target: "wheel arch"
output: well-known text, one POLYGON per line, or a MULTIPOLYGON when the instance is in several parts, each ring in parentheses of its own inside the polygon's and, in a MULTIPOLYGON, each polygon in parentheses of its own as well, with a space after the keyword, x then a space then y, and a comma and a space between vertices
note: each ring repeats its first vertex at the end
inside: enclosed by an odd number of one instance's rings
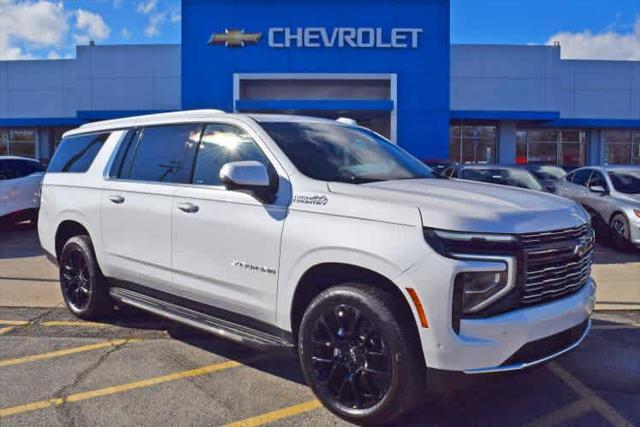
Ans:
POLYGON ((613 219, 618 214, 623 216, 627 222, 629 221, 627 217, 623 211, 618 209, 616 209, 616 210, 612 212, 608 220, 608 226, 611 226, 613 219))
POLYGON ((79 222, 75 220, 68 219, 63 221, 57 226, 55 236, 55 255, 56 259, 59 259, 62 249, 65 243, 71 238, 75 236, 82 235, 88 235, 91 239, 91 235, 89 231, 84 225, 79 222))
POLYGON ((300 324, 305 311, 314 298, 322 292, 330 287, 349 282, 356 282, 374 286, 385 291, 392 297, 397 299, 403 309, 401 315, 410 320, 409 324, 412 325, 411 335, 420 343, 420 340, 416 318, 408 296, 397 284, 383 274, 361 266, 345 263, 325 262, 314 265, 306 270, 298 282, 292 298, 290 314, 291 329, 295 340, 297 339, 300 324))

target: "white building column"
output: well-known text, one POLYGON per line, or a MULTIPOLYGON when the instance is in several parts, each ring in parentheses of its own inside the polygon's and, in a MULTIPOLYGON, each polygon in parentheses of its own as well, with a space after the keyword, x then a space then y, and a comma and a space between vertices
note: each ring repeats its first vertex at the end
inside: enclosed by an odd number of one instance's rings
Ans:
POLYGON ((501 121, 498 126, 498 163, 505 164, 515 164, 516 160, 516 122, 512 121, 501 121))

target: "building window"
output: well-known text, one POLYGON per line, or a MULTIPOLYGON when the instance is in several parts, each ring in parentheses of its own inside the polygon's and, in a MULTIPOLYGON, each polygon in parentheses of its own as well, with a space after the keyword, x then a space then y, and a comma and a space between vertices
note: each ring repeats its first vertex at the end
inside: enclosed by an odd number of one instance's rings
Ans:
POLYGON ((517 131, 516 144, 516 162, 519 164, 551 164, 563 166, 583 166, 586 162, 586 131, 580 130, 538 129, 522 129, 517 131))
POLYGON ((491 163, 495 163, 497 159, 496 153, 497 141, 497 126, 493 125, 470 125, 459 123, 450 126, 450 139, 449 143, 450 153, 450 159, 462 163, 476 163, 480 162, 491 163))
POLYGON ((0 129, 0 155, 10 155, 35 158, 36 154, 36 134, 35 130, 29 129, 0 129))
POLYGON ((622 130, 606 130, 604 133, 604 138, 605 164, 640 164, 640 131, 622 130))

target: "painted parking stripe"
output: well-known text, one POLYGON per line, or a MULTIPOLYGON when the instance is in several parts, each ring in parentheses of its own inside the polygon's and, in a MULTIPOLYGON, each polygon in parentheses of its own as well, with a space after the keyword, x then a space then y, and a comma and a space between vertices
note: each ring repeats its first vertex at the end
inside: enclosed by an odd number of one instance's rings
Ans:
POLYGON ((11 366, 19 364, 37 361, 49 359, 85 352, 106 348, 120 346, 129 343, 142 341, 139 339, 116 339, 83 346, 70 348, 27 356, 19 358, 0 360, 0 367, 11 366))
POLYGON ((38 324, 40 325, 53 327, 55 326, 59 327, 59 326, 82 327, 103 327, 118 326, 106 323, 89 322, 83 321, 44 321, 38 324))
POLYGON ((6 325, 19 326, 27 325, 31 322, 30 321, 18 320, 0 320, 0 324, 2 325, 6 325))
POLYGON ((7 333, 11 331, 17 327, 15 326, 10 326, 6 327, 0 328, 0 335, 6 334, 7 333))
POLYGON ((556 362, 553 362, 548 365, 548 368, 569 387, 575 392, 583 398, 589 400, 594 409, 615 427, 633 427, 633 424, 627 420, 615 409, 602 399, 594 392, 586 386, 570 373, 563 368, 556 362))
POLYGON ((0 409, 0 418, 4 417, 42 409, 53 406, 59 406, 68 403, 73 403, 96 398, 135 390, 173 381, 205 375, 231 368, 242 366, 239 362, 233 361, 228 361, 194 369, 176 372, 166 375, 154 377, 143 380, 108 387, 89 391, 72 394, 64 397, 44 400, 11 407, 0 409))
POLYGON ((594 409, 589 399, 582 398, 574 402, 537 419, 529 423, 524 425, 524 427, 544 427, 556 425, 566 424, 568 421, 573 420, 593 410, 594 409))
POLYGON ((252 427, 259 426, 279 420, 314 410, 319 408, 323 405, 317 400, 315 399, 310 401, 284 408, 276 410, 229 424, 223 427, 252 427))

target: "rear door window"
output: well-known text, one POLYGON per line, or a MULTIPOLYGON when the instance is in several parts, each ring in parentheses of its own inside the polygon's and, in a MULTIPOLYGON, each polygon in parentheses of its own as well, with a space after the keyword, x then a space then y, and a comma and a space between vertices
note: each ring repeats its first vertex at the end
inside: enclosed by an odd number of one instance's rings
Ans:
POLYGON ((0 181, 12 180, 20 177, 16 168, 7 160, 0 160, 0 181))
POLYGON ((573 184, 587 187, 586 186, 592 171, 591 169, 582 169, 575 172, 574 171, 574 176, 572 182, 573 184))
MULTIPOLYGON (((190 167, 191 159, 199 141, 202 129, 202 124, 184 124, 180 125, 149 127, 142 129, 135 148, 129 150, 132 160, 128 170, 123 170, 120 177, 132 180, 173 183, 186 182, 191 172, 190 167)), ((125 166, 129 163, 125 160, 125 166)))
POLYGON ((110 133, 101 133, 97 134, 81 135, 64 138, 59 145, 46 172, 65 172, 82 173, 88 170, 110 133))

